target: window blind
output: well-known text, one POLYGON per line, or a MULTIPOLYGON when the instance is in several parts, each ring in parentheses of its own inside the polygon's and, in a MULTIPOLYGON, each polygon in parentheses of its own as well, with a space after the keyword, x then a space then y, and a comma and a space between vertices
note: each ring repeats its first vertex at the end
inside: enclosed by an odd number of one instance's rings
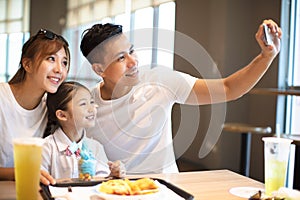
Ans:
POLYGON ((91 22, 95 21, 96 20, 100 20, 106 17, 111 17, 120 14, 125 13, 125 6, 126 0, 68 0, 67 26, 67 28, 74 27, 91 22))
POLYGON ((4 33, 8 34, 11 33, 24 32, 28 32, 29 30, 29 10, 30 0, 0 0, 0 33, 4 33))
POLYGON ((144 8, 151 6, 157 6, 161 4, 174 1, 175 0, 131 0, 131 10, 133 11, 144 8))
POLYGON ((135 11, 135 10, 151 6, 157 6, 163 3, 174 1, 175 0, 68 0, 67 24, 66 23, 67 28, 75 27, 81 25, 98 20, 100 20, 106 17, 111 17, 125 13, 129 3, 131 6, 131 11, 135 11))

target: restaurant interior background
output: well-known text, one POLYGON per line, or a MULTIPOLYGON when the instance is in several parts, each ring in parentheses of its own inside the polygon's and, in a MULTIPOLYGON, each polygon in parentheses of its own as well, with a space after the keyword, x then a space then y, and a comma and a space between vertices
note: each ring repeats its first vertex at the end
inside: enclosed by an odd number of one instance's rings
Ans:
MULTIPOLYGON (((250 62, 251 59, 258 54, 260 50, 255 38, 255 34, 259 25, 263 19, 271 18, 280 24, 281 20, 281 16, 282 0, 175 0, 175 30, 185 34, 196 41, 204 47, 217 65, 222 76, 226 76, 238 70, 243 66, 250 62)), ((195 107, 175 105, 173 113, 173 124, 174 134, 189 134, 190 127, 194 127, 196 122, 198 128, 196 136, 187 150, 177 159, 181 171, 190 170, 229 169, 239 173, 240 168, 241 134, 223 131, 217 143, 209 154, 205 157, 200 159, 198 155, 199 150, 211 119, 211 106, 205 106, 195 107), (199 122, 187 117, 183 120, 179 114, 186 109, 199 109, 201 115, 199 122), (178 124, 183 124, 180 130, 178 130, 178 124)), ((279 111, 276 111, 278 100, 278 95, 259 95, 250 93, 237 100, 226 104, 226 117, 225 122, 236 122, 249 124, 255 126, 271 126, 274 133, 279 111)), ((42 27, 52 30, 58 33, 64 33, 66 23, 65 22, 67 10, 67 0, 30 0, 29 31, 34 34, 42 27)), ((263 143, 261 139, 262 135, 253 134, 252 139, 250 177, 263 182, 263 143)), ((258 88, 278 88, 278 75, 279 55, 274 61, 265 75, 255 87, 258 88)), ((174 55, 174 68, 194 75, 199 76, 198 72, 184 58, 174 55)), ((71 66, 75 65, 73 61, 77 59, 73 56, 71 59, 71 66)), ((175 149, 181 145, 180 141, 175 143, 175 149)))

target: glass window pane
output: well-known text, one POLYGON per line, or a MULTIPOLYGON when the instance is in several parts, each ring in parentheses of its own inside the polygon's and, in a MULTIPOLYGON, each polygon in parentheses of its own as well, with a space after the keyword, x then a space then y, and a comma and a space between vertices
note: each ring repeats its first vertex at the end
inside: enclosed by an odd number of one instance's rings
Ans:
POLYGON ((171 3, 166 3, 159 6, 159 16, 158 25, 160 32, 159 30, 158 37, 158 45, 157 60, 157 64, 160 65, 171 68, 173 68, 173 62, 174 56, 173 52, 174 48, 174 42, 175 20, 175 3, 173 2, 169 2, 171 3))
MULTIPOLYGON (((288 75, 288 79, 286 82, 288 83, 288 87, 300 86, 300 56, 299 58, 300 50, 300 41, 299 37, 300 31, 300 4, 296 0, 286 1, 284 5, 289 5, 284 7, 283 6, 283 11, 284 15, 282 17, 283 22, 286 18, 290 22, 289 31, 288 35, 289 35, 287 44, 289 44, 288 51, 280 51, 283 52, 287 52, 285 57, 289 59, 287 63, 289 67, 288 70, 289 71, 288 75)), ((300 97, 291 95, 292 96, 287 96, 286 104, 286 108, 285 113, 286 111, 285 119, 286 131, 287 133, 300 135, 300 125, 299 121, 300 117, 300 97)), ((287 65, 282 65, 281 68, 285 69, 287 65)))
POLYGON ((141 9, 136 11, 134 17, 134 24, 133 43, 135 47, 136 52, 138 56, 139 62, 139 66, 149 66, 151 65, 152 57, 152 49, 153 31, 152 26, 153 28, 153 10, 152 6, 147 8, 141 9))
MULTIPOLYGON (((300 24, 299 26, 300 20, 300 3, 298 3, 296 9, 296 14, 295 25, 296 23, 295 32, 295 48, 294 59, 295 57, 294 64, 294 85, 299 86, 300 86, 300 56, 299 58, 300 52, 300 37, 299 39, 300 33, 300 24)), ((299 128, 298 130, 300 130, 299 128)))
MULTIPOLYGON (((293 79, 293 86, 300 86, 300 56, 299 58, 300 52, 300 41, 299 37, 300 33, 300 24, 299 26, 300 20, 300 4, 296 2, 295 5, 296 6, 295 11, 295 27, 294 48, 294 59, 293 66, 294 68, 292 81, 293 79)), ((294 134, 299 134, 300 136, 300 125, 299 121, 300 117, 300 97, 298 96, 294 96, 292 97, 291 106, 291 133, 294 134)))
POLYGON ((107 18, 103 18, 101 21, 101 23, 105 24, 106 23, 113 23, 112 19, 109 17, 105 17, 107 18))
POLYGON ((126 14, 120 14, 122 15, 117 15, 115 18, 115 24, 119 24, 123 26, 123 32, 128 32, 130 29, 130 14, 129 16, 126 14))
POLYGON ((19 63, 21 55, 21 51, 23 43, 23 33, 14 33, 9 35, 9 39, 8 59, 8 66, 9 66, 8 70, 8 74, 10 75, 14 74, 17 70, 19 66, 19 63))
POLYGON ((0 23, 0 33, 6 33, 7 32, 6 29, 6 23, 0 23))
POLYGON ((161 28, 170 30, 174 30, 175 28, 175 3, 173 2, 169 2, 171 3, 166 3, 159 6, 159 28, 161 28))
POLYGON ((25 40, 29 38, 29 33, 22 33, 26 32, 29 26, 29 0, 0 0, 0 33, 4 34, 0 34, 0 63, 1 67, 0 74, 1 74, 0 81, 7 81, 14 75, 17 70, 19 66, 19 60, 21 56, 21 52, 22 46, 25 40))
POLYGON ((160 66, 167 67, 173 69, 173 62, 174 56, 173 51, 171 51, 163 49, 159 49, 157 53, 157 64, 160 66))
POLYGON ((83 56, 80 50, 81 35, 83 32, 85 30, 93 25, 93 22, 92 24, 88 24, 84 26, 81 26, 77 28, 70 28, 66 30, 63 34, 65 38, 69 41, 69 45, 71 56, 71 67, 68 75, 68 79, 75 80, 80 82, 89 87, 91 87, 95 85, 95 84, 99 78, 93 71, 91 66, 88 62, 83 56))
POLYGON ((77 18, 79 18, 77 14, 77 12, 73 11, 69 11, 67 14, 67 24, 66 22, 67 27, 72 27, 77 25, 78 23, 79 25, 79 19, 77 18), (71 19, 73 20, 70 20, 71 19))
POLYGON ((78 50, 80 48, 77 48, 78 44, 78 42, 74 39, 78 38, 76 36, 76 30, 75 28, 73 29, 70 28, 63 32, 63 36, 65 37, 69 44, 70 53, 71 61, 70 69, 68 75, 68 76, 73 77, 73 74, 76 73, 76 69, 78 65, 77 59, 78 60, 77 56, 78 50))
POLYGON ((0 34, 0 67, 1 65, 0 70, 1 77, 4 77, 6 69, 6 51, 7 45, 6 47, 7 39, 7 34, 0 34))
POLYGON ((148 28, 152 28, 153 26, 153 9, 152 7, 148 7, 148 8, 141 9, 136 11, 135 13, 134 22, 134 29, 148 28))
POLYGON ((296 96, 292 98, 292 107, 291 111, 292 109, 291 115, 292 113, 291 120, 291 134, 295 134, 300 135, 300 125, 299 121, 300 117, 300 97, 298 96, 296 96))

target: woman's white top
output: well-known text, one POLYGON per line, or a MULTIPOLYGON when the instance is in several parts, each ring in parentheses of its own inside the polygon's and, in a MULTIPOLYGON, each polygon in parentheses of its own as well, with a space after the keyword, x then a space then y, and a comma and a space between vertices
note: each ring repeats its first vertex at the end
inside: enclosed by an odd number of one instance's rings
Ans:
POLYGON ((42 99, 40 103, 36 108, 31 110, 27 110, 20 106, 16 100, 14 96, 8 83, 0 83, 0 167, 14 167, 13 148, 12 139, 18 137, 42 137, 44 131, 46 126, 47 121, 46 96, 46 94, 42 99))

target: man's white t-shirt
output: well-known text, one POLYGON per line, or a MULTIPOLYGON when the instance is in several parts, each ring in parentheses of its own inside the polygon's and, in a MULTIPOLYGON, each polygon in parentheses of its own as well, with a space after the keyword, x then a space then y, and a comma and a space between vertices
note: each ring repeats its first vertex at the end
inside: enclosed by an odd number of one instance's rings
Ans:
POLYGON ((0 167, 14 167, 13 148, 12 139, 18 137, 42 137, 44 131, 46 126, 47 120, 47 112, 45 99, 46 95, 43 98, 39 105, 35 109, 31 110, 27 110, 20 106, 16 100, 12 92, 8 83, 0 83, 0 167))
POLYGON ((125 165, 128 174, 159 173, 177 173, 178 169, 176 164, 172 140, 171 111, 174 103, 184 103, 189 95, 194 85, 196 78, 189 75, 171 70, 155 67, 157 68, 140 71, 140 82, 126 95, 120 98, 106 101, 101 98, 100 91, 100 83, 92 91, 95 96, 95 102, 99 105, 95 127, 91 128, 87 130, 87 136, 98 140, 104 147, 109 160, 121 160, 125 165))
MULTIPOLYGON (((41 169, 46 171, 52 176, 56 179, 65 178, 79 178, 78 164, 79 160, 74 154, 67 156, 65 152, 68 146, 71 146, 72 142, 64 133, 60 127, 54 133, 45 138, 45 142, 43 146, 43 150, 42 161, 41 169)), ((92 139, 88 138, 84 134, 83 138, 77 144, 81 150, 83 142, 93 154, 97 162, 96 165, 96 176, 107 177, 110 173, 108 165, 108 160, 103 147, 100 143, 92 139)))

